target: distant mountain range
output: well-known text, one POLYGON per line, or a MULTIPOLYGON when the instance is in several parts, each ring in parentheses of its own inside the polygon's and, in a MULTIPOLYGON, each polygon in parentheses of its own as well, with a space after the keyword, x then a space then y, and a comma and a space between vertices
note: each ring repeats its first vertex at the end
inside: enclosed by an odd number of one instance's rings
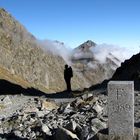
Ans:
POLYGON ((117 58, 110 52, 106 55, 105 62, 103 63, 99 61, 101 60, 96 59, 95 54, 96 53, 92 51, 97 47, 98 47, 97 44, 90 40, 87 41, 79 46, 73 50, 72 57, 73 66, 76 70, 81 72, 86 79, 87 80, 92 84, 96 84, 103 81, 103 80, 111 78, 113 74, 116 69, 120 65, 121 61, 117 58))
POLYGON ((121 61, 115 56, 110 52, 106 55, 104 63, 99 61, 96 57, 97 53, 96 55, 93 50, 99 46, 91 40, 89 40, 83 43, 73 50, 68 49, 63 42, 46 40, 45 41, 41 41, 37 39, 30 33, 26 30, 24 26, 17 21, 4 9, 0 9, 0 57, 1 55, 0 64, 0 79, 4 79, 19 85, 26 88, 33 87, 42 91, 49 93, 61 91, 65 90, 66 88, 63 76, 64 66, 66 63, 72 66, 74 72, 74 76, 72 79, 72 89, 75 90, 86 88, 90 86, 101 82, 105 79, 111 78, 115 71, 118 66, 120 65, 121 61))

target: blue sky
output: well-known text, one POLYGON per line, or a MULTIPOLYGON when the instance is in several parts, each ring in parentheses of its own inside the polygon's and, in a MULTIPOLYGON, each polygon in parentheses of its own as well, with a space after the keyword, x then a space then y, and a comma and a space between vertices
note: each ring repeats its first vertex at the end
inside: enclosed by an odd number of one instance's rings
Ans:
POLYGON ((135 48, 140 46, 140 0, 0 0, 0 7, 4 8, 9 12, 28 29, 28 31, 40 39, 47 39, 58 40, 63 42, 72 47, 76 47, 80 44, 87 40, 92 40, 99 44, 102 43, 114 44, 123 47, 135 48))

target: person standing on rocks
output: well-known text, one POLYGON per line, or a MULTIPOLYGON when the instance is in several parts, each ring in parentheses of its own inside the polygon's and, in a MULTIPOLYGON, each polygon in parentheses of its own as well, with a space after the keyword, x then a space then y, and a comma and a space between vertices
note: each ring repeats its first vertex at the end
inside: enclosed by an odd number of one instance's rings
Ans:
POLYGON ((71 89, 71 79, 73 76, 73 71, 71 67, 69 67, 66 63, 64 73, 64 77, 67 87, 67 91, 69 91, 70 93, 71 89))

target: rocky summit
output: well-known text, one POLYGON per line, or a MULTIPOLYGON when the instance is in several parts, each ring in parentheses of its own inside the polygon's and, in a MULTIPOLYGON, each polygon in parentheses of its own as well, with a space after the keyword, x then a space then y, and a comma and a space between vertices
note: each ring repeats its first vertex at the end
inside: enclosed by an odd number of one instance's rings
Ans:
POLYGON ((63 102, 63 100, 59 100, 47 99, 43 97, 32 97, 20 95, 8 96, 1 96, 0 106, 1 104, 0 113, 0 120, 0 137, 4 139, 27 139, 32 140, 30 139, 46 140, 44 139, 51 140, 70 140, 68 139, 79 140, 90 139, 94 137, 102 129, 107 128, 107 113, 106 106, 107 100, 104 95, 94 97, 92 93, 87 94, 75 99, 71 97, 71 101, 67 102, 63 102))
MULTIPOLYGON (((108 140, 108 119, 107 98, 106 91, 100 91, 98 94, 97 91, 86 91, 81 93, 84 94, 80 97, 65 99, 61 99, 45 98, 45 96, 34 96, 14 95, 4 95, 0 97, 0 138, 3 140, 7 139, 10 140, 22 139, 31 140, 108 140)), ((139 92, 135 92, 135 140, 137 139, 140 130, 139 127, 140 118, 139 117, 140 110, 139 109, 139 103, 140 99, 139 92)))

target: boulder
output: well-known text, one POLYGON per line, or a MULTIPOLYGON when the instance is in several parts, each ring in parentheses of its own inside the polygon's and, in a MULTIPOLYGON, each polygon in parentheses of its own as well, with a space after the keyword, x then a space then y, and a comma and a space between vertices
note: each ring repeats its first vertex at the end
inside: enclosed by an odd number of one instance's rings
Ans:
POLYGON ((46 110, 51 111, 54 109, 58 109, 59 108, 56 104, 55 102, 46 101, 42 101, 42 108, 41 106, 42 110, 46 110))
POLYGON ((23 109, 24 114, 25 113, 33 113, 38 112, 38 108, 37 108, 34 106, 30 105, 26 107, 23 109))
POLYGON ((91 121, 92 126, 91 124, 91 126, 93 131, 96 133, 101 130, 107 128, 107 124, 103 122, 97 118, 93 119, 91 121))
POLYGON ((93 109, 98 113, 96 114, 101 114, 103 110, 103 106, 102 108, 98 103, 97 101, 96 103, 93 107, 93 109))
POLYGON ((71 131, 74 132, 76 130, 77 124, 75 121, 71 120, 70 123, 67 124, 66 128, 71 131))
POLYGON ((17 130, 14 131, 15 136, 22 137, 22 135, 21 131, 17 130))
POLYGON ((48 126, 44 124, 42 126, 42 130, 46 135, 51 136, 52 136, 52 134, 48 126))
POLYGON ((77 135, 66 129, 62 127, 59 127, 56 131, 54 138, 56 140, 80 140, 77 136, 77 135))
POLYGON ((73 107, 71 107, 70 103, 68 103, 63 112, 63 113, 67 114, 72 112, 76 112, 75 111, 73 107))

